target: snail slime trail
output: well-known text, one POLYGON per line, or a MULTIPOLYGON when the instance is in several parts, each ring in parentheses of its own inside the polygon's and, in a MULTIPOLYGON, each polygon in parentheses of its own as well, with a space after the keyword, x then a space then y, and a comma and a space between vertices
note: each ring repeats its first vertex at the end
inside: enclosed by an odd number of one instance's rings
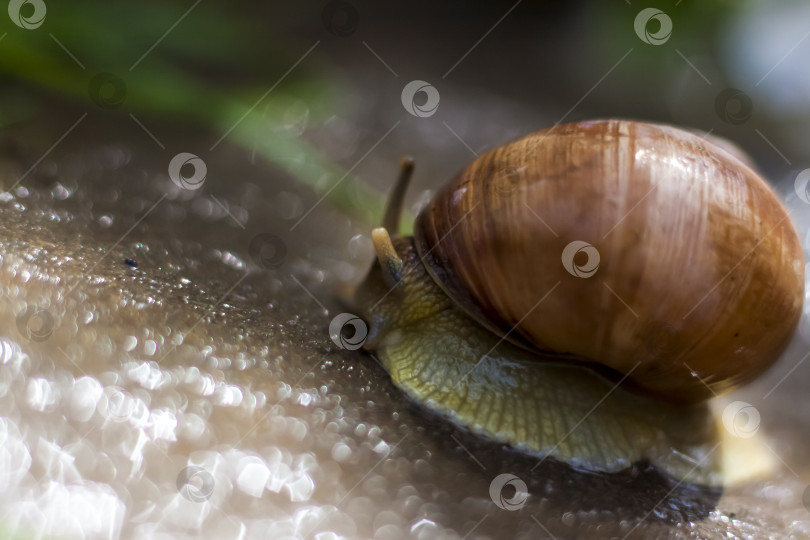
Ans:
POLYGON ((779 199, 763 179, 732 153, 688 131, 668 126, 615 120, 563 124, 528 136, 478 157, 443 188, 416 218, 413 237, 398 237, 396 224, 413 164, 406 159, 381 227, 371 233, 378 258, 353 299, 371 329, 365 347, 375 352, 397 386, 423 406, 485 438, 588 471, 617 473, 643 461, 679 481, 708 486, 728 485, 762 474, 770 464, 758 438, 733 439, 714 412, 717 396, 754 380, 778 359, 798 323, 804 292, 804 264, 799 239, 779 199), (689 238, 673 246, 671 238, 689 238))

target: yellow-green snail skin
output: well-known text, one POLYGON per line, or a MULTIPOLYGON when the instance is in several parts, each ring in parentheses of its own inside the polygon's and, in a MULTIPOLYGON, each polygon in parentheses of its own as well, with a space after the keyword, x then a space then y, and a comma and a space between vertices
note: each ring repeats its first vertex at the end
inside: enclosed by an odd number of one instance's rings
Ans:
MULTIPOLYGON (((419 403, 482 436, 539 456, 546 456, 586 471, 618 472, 644 460, 677 479, 705 485, 721 485, 741 476, 732 463, 739 458, 740 446, 729 443, 710 399, 753 380, 779 358, 799 320, 804 292, 804 264, 800 242, 783 205, 764 180, 733 154, 693 133, 673 127, 628 121, 606 120, 559 125, 530 135, 479 157, 442 188, 416 218, 413 237, 398 237, 396 228, 412 162, 403 160, 403 173, 389 201, 383 226, 371 232, 378 259, 353 299, 370 327, 365 347, 374 351, 397 385, 419 403)), ((741 451, 755 453, 753 439, 745 440, 741 451)), ((752 456, 745 466, 748 473, 756 469, 752 456)))

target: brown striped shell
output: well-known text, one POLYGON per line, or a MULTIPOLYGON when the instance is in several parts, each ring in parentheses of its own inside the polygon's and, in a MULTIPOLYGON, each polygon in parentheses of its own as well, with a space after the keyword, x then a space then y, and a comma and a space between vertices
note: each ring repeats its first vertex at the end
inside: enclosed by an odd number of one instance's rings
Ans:
POLYGON ((765 181, 732 154, 690 132, 667 126, 625 121, 596 121, 562 125, 532 134, 481 156, 460 172, 417 217, 415 232, 416 249, 433 278, 472 316, 508 339, 538 349, 605 366, 651 393, 679 402, 698 402, 752 380, 774 362, 785 347, 799 319, 804 293, 804 263, 800 242, 784 207, 765 181))

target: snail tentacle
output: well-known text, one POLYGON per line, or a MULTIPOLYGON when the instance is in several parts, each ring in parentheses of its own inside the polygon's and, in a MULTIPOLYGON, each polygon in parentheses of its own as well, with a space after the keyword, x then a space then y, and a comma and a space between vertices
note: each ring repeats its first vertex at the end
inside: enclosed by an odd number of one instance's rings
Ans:
POLYGON ((414 160, 409 156, 405 156, 401 159, 400 166, 400 174, 393 190, 388 199, 382 225, 386 229, 395 237, 399 235, 399 223, 405 195, 414 169, 414 160))
POLYGON ((372 229, 372 239, 377 257, 382 271, 382 276, 385 283, 389 288, 393 288, 400 280, 402 276, 402 261, 397 254, 387 229, 383 227, 372 229))

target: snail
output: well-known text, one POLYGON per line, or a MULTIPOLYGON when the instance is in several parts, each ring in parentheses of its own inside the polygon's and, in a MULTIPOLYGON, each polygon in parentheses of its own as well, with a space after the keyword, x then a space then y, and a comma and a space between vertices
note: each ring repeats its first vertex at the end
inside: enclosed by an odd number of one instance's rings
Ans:
POLYGON ((677 479, 712 486, 730 481, 727 451, 717 447, 725 434, 710 399, 754 380, 779 358, 799 321, 804 293, 804 263, 799 238, 779 198, 758 174, 731 152, 695 133, 670 126, 619 120, 603 120, 556 125, 481 155, 444 186, 416 217, 413 237, 398 236, 398 223, 414 161, 403 159, 400 177, 388 201, 382 226, 371 231, 377 259, 353 299, 370 330, 363 347, 375 353, 397 386, 426 407, 486 438, 587 471, 616 472, 646 460, 677 479))

